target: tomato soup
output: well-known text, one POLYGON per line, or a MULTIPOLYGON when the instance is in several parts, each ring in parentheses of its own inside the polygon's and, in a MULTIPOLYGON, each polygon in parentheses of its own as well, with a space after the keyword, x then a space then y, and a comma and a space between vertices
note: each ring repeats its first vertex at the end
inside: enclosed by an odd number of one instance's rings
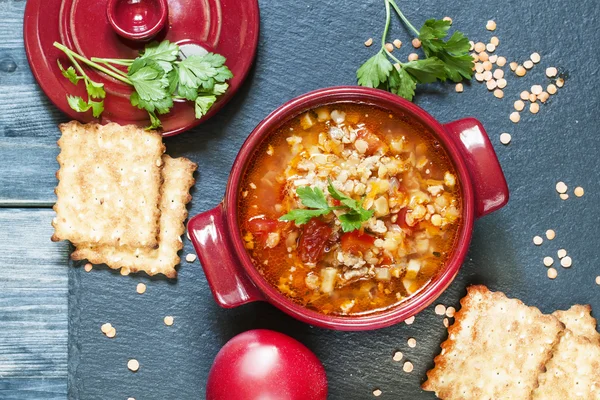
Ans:
POLYGON ((348 316, 378 312, 404 301, 425 286, 448 262, 456 243, 462 215, 461 189, 455 169, 445 150, 426 128, 410 118, 370 105, 346 103, 336 103, 305 112, 284 124, 264 141, 253 156, 241 183, 238 210, 239 225, 246 249, 256 268, 268 282, 289 298, 307 308, 326 314, 348 316))

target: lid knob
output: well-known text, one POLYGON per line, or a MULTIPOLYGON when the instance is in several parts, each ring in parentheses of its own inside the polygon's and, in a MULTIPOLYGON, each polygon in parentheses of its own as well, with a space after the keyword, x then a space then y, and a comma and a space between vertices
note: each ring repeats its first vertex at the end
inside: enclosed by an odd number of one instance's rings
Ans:
POLYGON ((166 23, 168 14, 168 9, 167 0, 108 0, 107 15, 110 24, 117 34, 127 39, 137 41, 145 41, 149 40, 153 37, 163 28, 166 23))

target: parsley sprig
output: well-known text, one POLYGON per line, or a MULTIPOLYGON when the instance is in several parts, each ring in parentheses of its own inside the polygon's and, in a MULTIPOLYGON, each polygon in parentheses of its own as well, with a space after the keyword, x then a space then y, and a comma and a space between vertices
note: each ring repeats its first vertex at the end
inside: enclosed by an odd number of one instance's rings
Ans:
POLYGON ((298 225, 306 224, 311 219, 322 215, 326 215, 336 210, 345 210, 346 212, 338 216, 343 231, 348 232, 360 229, 363 223, 373 216, 373 211, 364 209, 361 203, 347 196, 335 188, 329 179, 328 190, 331 197, 340 202, 341 206, 329 206, 329 205, 322 190, 318 187, 312 188, 308 186, 296 188, 296 192, 303 205, 308 209, 294 209, 278 219, 285 221, 293 221, 298 225))
POLYGON ((130 101, 132 105, 148 112, 151 124, 147 129, 154 129, 162 126, 158 115, 169 113, 176 99, 192 101, 195 103, 195 115, 197 119, 205 115, 216 101, 217 97, 225 93, 229 86, 227 81, 234 76, 225 64, 226 58, 214 53, 181 58, 179 45, 166 41, 149 43, 136 59, 114 59, 93 57, 89 59, 56 42, 53 45, 65 53, 73 65, 66 69, 59 63, 59 67, 63 75, 75 85, 81 80, 85 81, 88 97, 87 101, 80 97, 67 95, 67 99, 71 108, 81 113, 92 109, 94 117, 100 117, 104 108, 103 101, 96 101, 92 99, 104 99, 106 95, 103 84, 92 81, 82 67, 82 63, 133 87, 130 101))
POLYGON ((386 21, 382 37, 380 50, 357 70, 358 85, 387 90, 409 100, 413 99, 417 84, 450 80, 458 83, 464 79, 471 79, 472 75, 473 60, 469 53, 469 40, 463 33, 456 31, 446 40, 452 22, 442 20, 428 19, 419 31, 411 24, 398 7, 394 0, 384 0, 386 12, 386 21), (426 58, 403 63, 390 52, 385 46, 391 20, 391 7, 407 27, 418 37, 421 42, 426 58))

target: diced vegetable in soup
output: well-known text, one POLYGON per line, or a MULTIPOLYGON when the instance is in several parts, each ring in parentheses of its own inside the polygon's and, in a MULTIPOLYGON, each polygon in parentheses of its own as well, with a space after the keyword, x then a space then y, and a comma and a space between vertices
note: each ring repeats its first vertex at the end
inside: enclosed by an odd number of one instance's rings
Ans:
POLYGON ((404 301, 433 279, 451 257, 461 222, 461 189, 454 167, 443 148, 424 127, 407 117, 368 105, 341 103, 321 107, 303 114, 286 123, 266 140, 253 157, 242 182, 238 217, 245 246, 258 271, 282 293, 305 307, 326 314, 350 316, 380 311, 404 301))

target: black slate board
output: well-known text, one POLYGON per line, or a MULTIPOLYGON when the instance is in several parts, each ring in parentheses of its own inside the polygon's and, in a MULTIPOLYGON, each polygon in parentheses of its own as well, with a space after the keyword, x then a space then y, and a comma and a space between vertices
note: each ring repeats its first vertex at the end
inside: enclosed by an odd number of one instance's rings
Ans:
MULTIPOLYGON (((416 26, 427 18, 451 15, 456 26, 475 40, 487 41, 492 34, 484 29, 487 19, 497 20, 498 54, 523 62, 534 50, 542 54, 542 62, 521 79, 509 74, 504 100, 495 99, 482 84, 472 83, 459 95, 452 85, 431 85, 420 90, 416 102, 444 123, 470 115, 480 119, 488 130, 505 171, 511 191, 511 201, 504 209, 477 222, 470 252, 457 279, 438 301, 456 307, 468 284, 480 282, 549 312, 576 303, 589 303, 600 311, 600 287, 593 282, 600 271, 598 265, 600 226, 599 140, 598 130, 600 102, 596 85, 600 60, 594 45, 600 42, 598 27, 600 11, 595 1, 481 1, 441 2, 434 0, 404 1, 400 5, 416 26), (535 116, 524 111, 520 124, 514 124, 507 119, 520 92, 537 83, 547 83, 543 70, 552 64, 568 72, 567 84, 535 116), (570 270, 559 268, 557 280, 548 280, 542 257, 555 256, 558 248, 566 248, 574 261, 570 270), (585 197, 560 200, 553 186, 561 179, 572 188, 579 185, 586 189, 585 197), (551 228, 557 231, 557 238, 534 247, 531 239, 551 228), (499 133, 510 132, 514 139, 508 147, 499 144, 499 133)), ((418 315, 413 326, 402 324, 374 332, 350 333, 323 330, 295 321, 266 303, 255 303, 231 310, 220 309, 213 301, 200 265, 183 262, 176 282, 137 276, 123 277, 104 268, 86 274, 80 266, 69 269, 69 399, 202 399, 205 381, 213 359, 220 347, 235 334, 254 328, 270 328, 289 334, 309 346, 323 362, 328 374, 331 399, 370 399, 374 388, 383 390, 382 399, 434 399, 419 388, 446 334, 440 317, 431 308, 418 315), (390 358, 398 348, 416 368, 410 375, 390 358), (113 341, 101 335, 100 324, 110 321, 118 331, 113 341), (127 359, 138 358, 142 367, 136 375, 126 370, 127 359), (167 328, 162 321, 164 315, 175 315, 175 325, 167 328), (137 282, 149 284, 144 296, 135 292, 137 282), (411 350, 405 343, 409 337, 417 338, 417 347, 411 350)), ((362 43, 371 36, 378 42, 385 14, 381 0, 352 2, 337 0, 287 2, 267 0, 261 2, 261 39, 256 65, 239 94, 211 121, 183 135, 166 140, 169 155, 189 157, 200 165, 191 208, 191 216, 213 207, 221 200, 230 167, 241 144, 256 124, 278 105, 307 91, 321 87, 355 83, 355 69, 376 50, 365 48, 362 43)), ((405 58, 410 50, 408 33, 395 21, 394 35, 407 44, 399 53, 405 58)), ((194 251, 186 238, 183 255, 194 251)))

